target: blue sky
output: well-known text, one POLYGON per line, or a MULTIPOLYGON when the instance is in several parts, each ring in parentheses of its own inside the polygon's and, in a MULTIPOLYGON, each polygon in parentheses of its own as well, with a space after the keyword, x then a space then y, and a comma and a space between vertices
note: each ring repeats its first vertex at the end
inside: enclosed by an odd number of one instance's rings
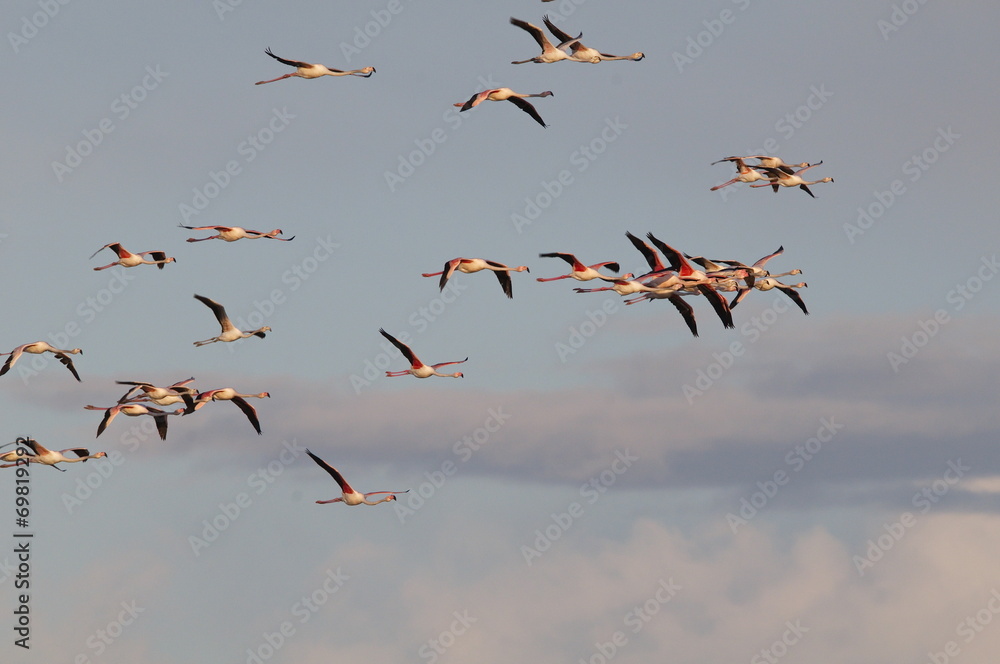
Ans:
POLYGON ((74 359, 82 384, 56 362, 23 358, 0 382, 7 442, 28 434, 52 449, 86 446, 109 459, 31 472, 31 650, 12 645, 14 476, 0 477, 10 543, 0 557, 5 657, 17 662, 365 662, 646 661, 923 662, 987 662, 998 649, 1000 461, 995 412, 999 233, 987 176, 996 148, 994 3, 874 3, 866 6, 744 0, 684 5, 560 0, 481 7, 464 3, 189 3, 185 7, 17 1, 4 21, 7 93, 0 234, 5 316, 0 351, 37 339, 85 352, 74 359), (753 292, 733 313, 737 329, 725 330, 704 300, 693 299, 701 337, 693 339, 672 306, 659 302, 625 306, 617 294, 574 294, 575 281, 535 282, 565 272, 565 263, 537 254, 569 251, 588 263, 613 260, 637 274, 646 268, 625 232, 654 235, 689 254, 751 262, 784 246, 771 271, 802 270, 807 317, 780 293, 753 292), (258 438, 237 408, 221 402, 172 421, 164 442, 144 418, 119 418, 95 441, 100 416, 83 405, 110 406, 122 393, 115 379, 167 384, 193 376, 197 387, 271 393, 256 405, 264 434, 258 438), (795 189, 709 188, 733 177, 722 157, 763 152, 815 166, 815 200, 795 189), (606 53, 646 52, 642 62, 509 64, 537 54, 537 45, 509 17, 540 23, 545 12, 563 29, 606 53), (455 275, 445 291, 421 275, 460 255, 526 265, 507 300, 491 275, 455 275), (428 363, 468 358, 462 379, 385 378, 406 361, 385 349, 380 327, 402 338, 428 363), (302 453, 306 447, 337 467, 361 491, 411 489, 404 500, 375 507, 314 504, 337 495, 329 477, 302 453), (222 302, 239 325, 272 327, 266 338, 194 348, 218 328, 195 292, 222 302), (460 115, 454 105, 487 86, 555 94, 534 101, 545 129, 510 104, 485 103, 460 115), (374 76, 253 83, 290 72, 263 51, 343 69, 376 66, 374 76), (177 224, 280 228, 295 241, 184 242, 199 235, 177 224), (107 242, 177 257, 164 268, 91 270, 112 260, 107 242))

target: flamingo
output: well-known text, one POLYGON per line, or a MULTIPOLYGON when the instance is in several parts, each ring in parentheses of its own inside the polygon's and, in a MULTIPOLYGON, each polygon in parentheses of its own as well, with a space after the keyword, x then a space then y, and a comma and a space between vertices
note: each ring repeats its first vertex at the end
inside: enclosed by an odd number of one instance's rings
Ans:
POLYGON ((329 68, 321 64, 313 64, 299 61, 287 60, 274 55, 268 47, 265 53, 283 64, 297 68, 296 71, 270 80, 258 81, 255 85, 273 82, 291 77, 298 77, 306 79, 318 78, 326 75, 339 76, 354 75, 364 77, 370 77, 376 70, 371 66, 356 70, 347 71, 338 69, 329 68))
POLYGON ((739 261, 731 260, 717 260, 713 261, 700 257, 687 257, 709 270, 709 277, 736 278, 745 280, 747 287, 753 287, 755 279, 759 278, 784 276, 801 274, 802 270, 796 269, 778 274, 772 274, 764 268, 765 264, 773 258, 785 252, 782 245, 776 251, 761 258, 752 265, 747 265, 739 261))
MULTIPOLYGON (((553 46, 540 28, 532 24, 522 20, 511 17, 510 22, 511 24, 521 28, 529 33, 539 45, 542 49, 542 53, 538 56, 520 61, 512 61, 512 64, 522 64, 530 62, 539 63, 551 63, 572 58, 563 50, 573 39, 565 40, 558 46, 553 46)), ((577 40, 582 36, 582 32, 580 36, 576 38, 577 40)))
POLYGON ((280 238, 276 236, 284 233, 281 229, 275 229, 267 233, 259 231, 249 230, 241 227, 215 226, 191 227, 179 224, 180 227, 191 230, 214 230, 218 234, 202 238, 188 238, 186 242, 198 242, 207 240, 218 239, 228 242, 233 242, 243 238, 250 239, 258 239, 262 238, 273 239, 284 241, 289 241, 293 240, 295 236, 288 238, 280 238))
POLYGON ((221 388, 203 392, 197 395, 193 408, 184 413, 187 414, 199 409, 210 401, 229 400, 241 409, 259 435, 262 433, 255 408, 244 399, 249 398, 270 398, 268 391, 255 394, 242 394, 237 392, 232 388, 221 388))
POLYGON ((30 438, 18 438, 15 444, 20 444, 32 449, 32 454, 20 454, 16 451, 0 454, 0 460, 14 463, 0 464, 0 468, 13 467, 19 465, 18 461, 30 463, 37 463, 50 466, 65 473, 64 469, 56 468, 55 464, 60 463, 86 462, 88 459, 103 458, 107 456, 107 452, 98 452, 92 456, 87 448, 71 448, 57 451, 47 449, 36 441, 30 438), (67 457, 65 453, 73 453, 76 457, 67 457))
POLYGON ((184 412, 184 408, 171 411, 164 411, 157 408, 147 407, 137 403, 120 403, 110 407, 100 407, 89 405, 84 406, 85 409, 106 411, 104 417, 100 423, 95 437, 99 437, 119 413, 133 417, 148 415, 152 416, 161 440, 165 440, 167 433, 167 415, 178 415, 184 412))
POLYGON ((493 270, 504 292, 508 298, 512 298, 512 281, 510 277, 510 272, 530 271, 527 266, 510 267, 504 264, 491 260, 476 258, 456 258, 447 262, 442 272, 422 273, 422 277, 431 277, 440 275, 439 287, 442 291, 448 280, 456 270, 465 273, 472 273, 484 270, 493 270))
POLYGON ((194 377, 175 383, 167 387, 157 387, 150 383, 138 381, 116 381, 117 384, 129 385, 133 386, 117 403, 136 402, 147 400, 161 406, 167 406, 183 402, 189 411, 195 407, 194 400, 198 393, 196 389, 185 386, 194 381, 194 377), (140 396, 132 397, 133 394, 140 391, 144 394, 140 396))
POLYGON ((327 504, 341 502, 349 506, 360 505, 358 504, 375 505, 384 502, 397 500, 396 495, 410 491, 383 491, 364 493, 357 492, 348 484, 337 470, 307 449, 307 454, 323 469, 332 476, 342 490, 342 497, 326 500, 317 500, 316 504, 327 504), (374 501, 369 501, 368 496, 388 494, 384 498, 374 501))
MULTIPOLYGON (((784 284, 771 277, 766 277, 755 282, 753 287, 762 291, 767 291, 776 288, 780 289, 784 293, 807 315, 809 314, 805 304, 800 295, 800 294, 793 289, 808 287, 804 282, 792 285, 784 284)), ((734 308, 750 292, 751 288, 739 289, 739 292, 730 304, 730 308, 734 308)))
POLYGON ((386 371, 386 376, 393 377, 401 376, 409 374, 419 378, 426 378, 432 376, 463 378, 464 374, 460 372, 456 372, 451 374, 445 374, 437 372, 438 368, 444 366, 463 363, 467 361, 468 357, 460 361, 445 362, 431 365, 426 365, 418 359, 409 347, 401 342, 381 328, 380 333, 396 347, 411 364, 410 368, 406 370, 396 371, 386 371))
POLYGON ((222 305, 206 297, 195 294, 194 297, 206 305, 212 310, 221 326, 222 332, 219 336, 205 340, 193 342, 195 346, 201 346, 216 342, 231 342, 236 340, 253 336, 257 336, 261 338, 265 338, 265 333, 272 330, 269 326, 265 326, 253 331, 244 332, 235 327, 231 321, 222 305))
POLYGON ((75 348, 70 350, 64 350, 56 348, 43 341, 38 341, 19 346, 7 353, 0 353, 0 355, 9 355, 9 357, 0 370, 0 376, 6 374, 13 366, 23 353, 40 354, 46 352, 52 352, 69 370, 78 381, 81 381, 80 377, 74 366, 69 354, 82 354, 83 351, 79 348, 75 348))
POLYGON ((766 176, 760 171, 755 168, 746 165, 741 157, 731 156, 712 163, 712 165, 726 161, 733 162, 737 170, 737 176, 730 180, 722 184, 710 188, 710 191, 715 191, 722 188, 737 182, 751 183, 760 180, 766 179, 766 176))
POLYGON ((610 261, 586 266, 585 267, 573 254, 554 252, 539 254, 539 257, 553 257, 562 259, 572 266, 572 271, 568 274, 550 278, 537 278, 536 280, 540 282, 553 281, 568 278, 572 278, 579 281, 587 281, 595 279, 600 279, 606 281, 613 281, 619 277, 611 277, 600 274, 597 270, 602 267, 606 267, 614 272, 618 272, 620 268, 619 263, 610 261))
POLYGON ((109 248, 113 250, 118 256, 119 260, 104 266, 92 268, 96 271, 107 269, 116 265, 120 265, 127 268, 145 264, 157 265, 158 268, 162 270, 165 264, 177 261, 172 257, 167 257, 165 252, 161 251, 149 251, 136 253, 132 253, 127 250, 118 243, 108 243, 92 254, 91 259, 104 249, 109 248), (142 257, 147 255, 151 256, 153 260, 147 260, 142 257))
POLYGON ((637 52, 627 56, 617 56, 599 52, 595 49, 584 46, 579 40, 582 36, 574 38, 556 27, 549 19, 545 14, 543 21, 552 34, 564 44, 569 44, 572 53, 568 59, 576 62, 591 63, 597 63, 607 60, 629 60, 638 61, 644 58, 644 53, 637 52))
POLYGON ((770 183, 756 184, 749 185, 755 188, 760 187, 771 186, 773 191, 777 192, 779 186, 790 187, 797 186, 815 199, 815 196, 807 186, 820 183, 834 182, 833 177, 826 177, 819 180, 811 181, 806 181, 800 175, 807 170, 824 163, 821 161, 799 169, 798 171, 790 172, 781 168, 766 168, 764 169, 770 180, 770 183))
POLYGON ((808 162, 804 162, 793 164, 785 163, 781 158, 772 156, 762 155, 749 155, 741 158, 744 159, 759 159, 759 168, 776 168, 790 174, 792 173, 794 168, 806 168, 812 165, 808 162))
POLYGON ((525 98, 532 97, 545 97, 554 95, 550 90, 535 94, 518 93, 509 88, 499 88, 497 89, 485 90, 474 95, 467 101, 463 103, 457 103, 453 105, 460 108, 460 112, 474 107, 486 100, 493 101, 510 101, 532 117, 543 127, 548 127, 532 104, 526 101, 525 98))

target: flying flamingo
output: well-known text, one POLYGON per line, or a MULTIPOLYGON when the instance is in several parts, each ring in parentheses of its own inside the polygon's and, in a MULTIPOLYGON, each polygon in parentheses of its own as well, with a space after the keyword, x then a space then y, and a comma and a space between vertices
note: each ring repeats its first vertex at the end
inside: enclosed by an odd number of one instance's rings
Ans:
POLYGON ((755 188, 760 187, 771 186, 774 192, 778 192, 778 186, 791 187, 797 186, 815 199, 815 196, 807 186, 819 183, 835 182, 832 177, 827 177, 814 181, 806 181, 800 175, 807 170, 823 163, 823 160, 790 173, 780 168, 764 168, 765 171, 770 180, 770 183, 755 184, 749 185, 755 188))
POLYGON ((397 500, 396 495, 410 491, 383 491, 364 493, 357 492, 346 482, 341 474, 334 468, 307 449, 307 454, 337 482, 342 491, 342 497, 326 500, 317 500, 316 504, 327 504, 341 502, 349 506, 360 505, 358 504, 375 505, 384 502, 397 500), (388 494, 384 498, 374 501, 369 501, 368 496, 388 494))
POLYGON ((749 155, 741 158, 744 159, 759 159, 759 167, 764 168, 775 168, 791 174, 794 168, 806 168, 812 165, 808 162, 804 162, 793 164, 785 163, 781 158, 772 156, 762 155, 749 155))
POLYGON ((745 279, 747 287, 753 287, 755 279, 759 278, 784 276, 801 274, 801 269, 796 269, 778 274, 772 274, 764 268, 765 264, 773 258, 785 252, 782 245, 776 251, 761 258, 752 265, 748 265, 739 261, 731 260, 709 260, 702 257, 687 257, 708 270, 707 274, 712 277, 745 279))
POLYGON ((161 406, 167 406, 179 403, 184 403, 188 411, 195 408, 194 398, 198 393, 196 389, 185 386, 194 381, 194 377, 175 383, 167 387, 157 387, 150 383, 138 381, 116 381, 117 384, 129 385, 134 386, 124 395, 119 399, 118 403, 135 402, 147 400, 161 406), (133 397, 134 394, 141 391, 142 395, 133 397))
POLYGON ((262 433, 255 408, 244 399, 249 398, 270 398, 268 391, 255 394, 242 394, 237 392, 232 388, 221 388, 203 392, 197 395, 193 409, 185 410, 185 415, 199 409, 210 401, 229 400, 241 409, 259 435, 262 433))
POLYGON ((99 452, 91 456, 87 448, 71 448, 58 451, 49 450, 31 438, 18 438, 15 444, 20 444, 28 447, 32 450, 32 454, 20 454, 16 451, 0 454, 0 460, 14 463, 0 464, 0 468, 7 468, 19 465, 18 461, 32 463, 37 463, 50 466, 64 472, 64 470, 56 467, 55 464, 62 462, 66 463, 85 462, 89 459, 107 457, 107 452, 99 452), (76 457, 66 457, 65 453, 73 453, 76 457))
POLYGON ((568 274, 550 278, 537 278, 536 280, 540 282, 553 281, 568 278, 572 278, 579 281, 587 281, 595 279, 600 279, 606 281, 613 281, 619 277, 606 276, 596 271, 602 267, 606 267, 613 272, 618 272, 620 268, 619 263, 610 261, 586 266, 579 261, 573 254, 555 252, 539 254, 539 257, 553 257, 562 259, 572 266, 572 271, 568 274))
POLYGON ((411 367, 406 370, 394 371, 386 371, 386 376, 393 377, 401 376, 409 374, 419 378, 426 378, 431 376, 452 377, 463 378, 464 374, 460 372, 456 372, 451 374, 445 374, 437 372, 438 368, 444 366, 463 363, 467 361, 468 357, 460 361, 445 362, 431 365, 426 365, 418 359, 409 347, 401 342, 381 328, 380 333, 394 345, 398 348, 405 358, 411 363, 411 367))
MULTIPOLYGON (((800 294, 793 289, 808 287, 805 282, 792 285, 784 284, 771 277, 757 280, 754 284, 754 288, 763 291, 767 291, 776 288, 780 289, 784 293, 807 315, 809 314, 805 304, 800 295, 800 294)), ((740 290, 729 306, 733 308, 750 292, 751 288, 740 289, 740 290)))
POLYGON ((207 240, 218 239, 228 242, 233 242, 243 238, 250 239, 258 239, 262 238, 273 239, 284 241, 289 241, 293 240, 295 236, 288 238, 280 238, 276 236, 284 233, 281 229, 275 229, 267 233, 259 231, 250 230, 240 227, 216 226, 192 227, 179 224, 180 227, 191 230, 214 230, 218 234, 202 238, 188 238, 186 242, 198 242, 207 240))
POLYGON ((442 272, 422 273, 422 277, 431 277, 440 275, 439 287, 442 291, 448 280, 456 270, 465 273, 472 273, 484 270, 493 270, 504 292, 508 298, 512 298, 512 283, 510 272, 530 271, 527 266, 510 267, 504 264, 495 261, 477 258, 456 258, 447 262, 442 272))
POLYGON ((584 46, 579 40, 582 36, 574 38, 556 27, 545 14, 543 21, 553 35, 564 44, 569 44, 572 53, 568 59, 576 62, 591 63, 597 63, 607 60, 627 60, 640 61, 646 56, 641 52, 637 52, 627 56, 617 56, 599 52, 595 49, 584 46))
POLYGON ((272 330, 269 326, 265 326, 253 331, 244 332, 235 327, 231 321, 222 305, 206 297, 195 294, 194 297, 206 305, 212 310, 221 326, 222 332, 219 336, 205 340, 193 342, 195 346, 201 346, 216 342, 231 342, 236 340, 253 336, 257 336, 261 338, 265 338, 265 333, 272 330))
POLYGON ((43 341, 39 341, 19 346, 7 353, 0 353, 0 355, 8 355, 10 356, 0 370, 0 376, 4 375, 11 369, 18 359, 23 353, 40 354, 46 352, 52 352, 69 370, 78 381, 81 381, 72 361, 68 356, 70 354, 82 354, 82 350, 78 348, 68 350, 64 350, 55 348, 43 341))
MULTIPOLYGON (((542 53, 538 56, 520 61, 512 61, 512 64, 522 64, 531 62, 536 63, 551 63, 572 58, 562 49, 569 45, 573 38, 564 41, 558 46, 553 46, 540 28, 532 24, 522 20, 511 17, 510 22, 511 24, 521 28, 529 33, 539 45, 542 49, 542 53)), ((582 34, 577 39, 582 38, 582 34)))
POLYGON ((133 417, 148 415, 152 416, 161 440, 165 440, 167 433, 167 415, 178 415, 184 412, 183 408, 172 411, 164 411, 157 408, 148 407, 135 403, 120 403, 107 408, 88 405, 84 406, 85 409, 107 411, 99 426, 95 437, 99 437, 119 413, 133 417))
POLYGON ((737 170, 737 176, 730 180, 722 184, 712 187, 709 191, 714 191, 735 183, 740 182, 748 183, 760 180, 767 179, 763 173, 755 168, 747 166, 741 157, 732 156, 716 161, 712 165, 726 161, 733 162, 737 170))
POLYGON ((369 77, 376 71, 374 67, 366 67, 362 69, 348 71, 330 68, 323 65, 283 59, 273 54, 268 47, 266 54, 284 64, 289 66, 296 67, 296 71, 270 80, 258 81, 255 85, 273 82, 291 77, 298 77, 306 79, 318 78, 326 75, 339 76, 354 75, 364 77, 369 77))
POLYGON ((107 269, 116 265, 120 265, 127 268, 145 264, 157 265, 158 268, 162 270, 165 264, 177 261, 172 257, 167 257, 165 252, 161 251, 151 251, 135 253, 131 253, 118 243, 108 243, 92 254, 91 259, 104 249, 110 248, 119 256, 119 260, 104 266, 92 268, 96 271, 107 269), (147 260, 142 257, 147 255, 151 256, 153 260, 147 260))
POLYGON ((518 93, 509 88, 500 88, 483 91, 475 94, 467 101, 463 103, 457 103, 453 105, 460 108, 460 112, 474 107, 486 100, 493 101, 510 101, 532 117, 543 127, 548 127, 532 104, 526 101, 525 98, 532 97, 545 97, 554 95, 550 90, 535 94, 518 93))

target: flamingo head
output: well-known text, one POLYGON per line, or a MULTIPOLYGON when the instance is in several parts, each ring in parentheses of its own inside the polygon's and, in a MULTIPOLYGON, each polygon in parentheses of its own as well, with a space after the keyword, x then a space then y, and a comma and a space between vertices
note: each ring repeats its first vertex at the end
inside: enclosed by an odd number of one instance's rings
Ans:
POLYGON ((630 59, 637 61, 644 59, 645 55, 641 52, 636 52, 630 56, 630 59))

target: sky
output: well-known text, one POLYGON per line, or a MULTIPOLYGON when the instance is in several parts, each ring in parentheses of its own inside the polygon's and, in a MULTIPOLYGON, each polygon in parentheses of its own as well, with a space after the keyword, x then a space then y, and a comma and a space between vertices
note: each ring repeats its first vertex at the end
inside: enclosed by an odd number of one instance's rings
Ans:
POLYGON ((28 527, 17 526, 15 470, 0 474, 2 661, 89 664, 400 662, 769 662, 929 664, 992 662, 1000 644, 1000 459, 996 403, 1000 231, 985 169, 997 149, 995 3, 874 2, 862 5, 746 0, 682 3, 516 0, 499 5, 391 0, 357 3, 207 1, 171 4, 15 0, 3 20, 6 93, 0 251, 4 311, 0 351, 39 339, 71 350, 81 383, 49 356, 22 358, 0 382, 5 443, 27 435, 53 450, 85 446, 107 458, 30 471, 28 527), (575 281, 536 282, 566 273, 566 264, 538 253, 571 252, 587 264, 617 260, 625 273, 646 270, 624 233, 652 234, 688 254, 750 262, 784 248, 766 267, 777 273, 801 268, 806 316, 783 293, 753 291, 733 312, 735 329, 725 329, 705 300, 692 298, 701 336, 694 338, 669 303, 626 305, 616 293, 574 293, 575 281), (159 441, 148 418, 119 417, 95 440, 101 413, 124 393, 116 379, 168 384, 191 377, 198 388, 259 393, 260 437, 237 408, 222 402, 170 420, 167 440, 159 441), (813 163, 815 199, 796 189, 711 188, 734 176, 726 156, 754 153, 813 163), (639 62, 510 64, 539 52, 510 16, 541 25, 542 15, 604 53, 647 55, 639 62), (514 275, 510 301, 489 274, 456 274, 442 292, 431 273, 454 257, 481 257, 531 269, 514 275), (405 340, 426 363, 464 359, 464 379, 384 376, 407 365, 378 333, 380 327, 405 340), (304 454, 307 448, 340 470, 358 491, 409 490, 398 502, 372 506, 316 505, 339 494, 333 480, 304 454), (546 129, 510 104, 490 102, 461 113, 452 105, 492 86, 554 95, 533 100, 546 129), (220 301, 240 328, 270 327, 266 338, 194 347, 219 329, 195 293, 220 301), (348 70, 374 65, 374 75, 255 83, 291 72, 265 52, 348 70), (207 234, 180 225, 280 229, 295 241, 185 242, 207 234), (112 241, 134 251, 163 250, 175 264, 92 270, 113 260, 112 241), (30 649, 14 643, 25 592, 30 649), (18 579, 17 548, 31 532, 27 578, 18 579))

